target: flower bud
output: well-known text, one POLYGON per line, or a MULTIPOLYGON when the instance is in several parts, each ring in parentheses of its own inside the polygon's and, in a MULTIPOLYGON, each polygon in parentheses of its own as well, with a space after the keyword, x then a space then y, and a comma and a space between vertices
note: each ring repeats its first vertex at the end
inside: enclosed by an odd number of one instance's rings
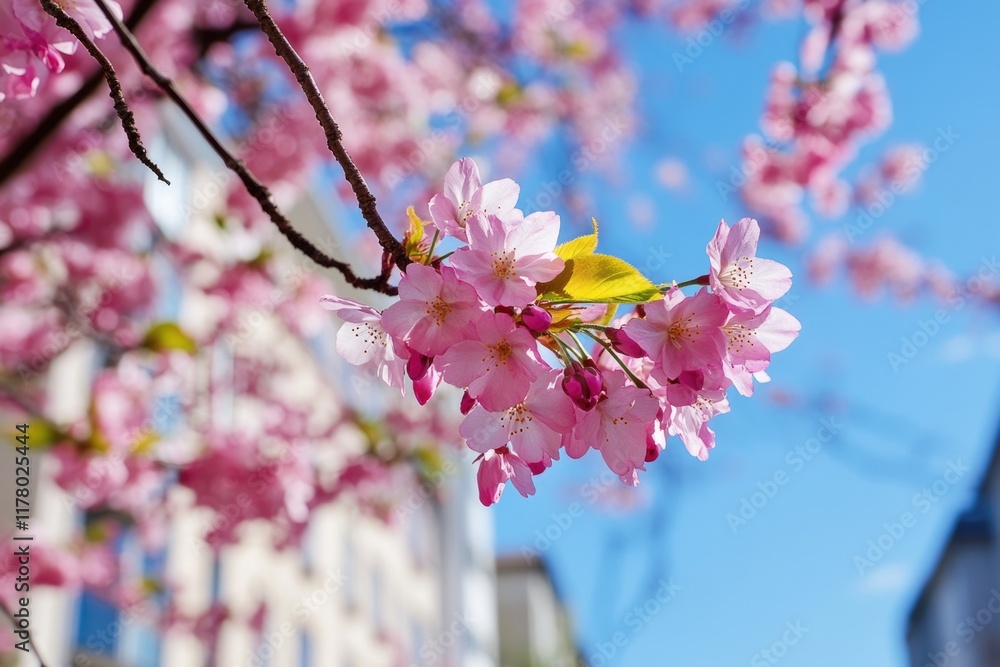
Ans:
POLYGON ((528 465, 529 469, 533 475, 538 475, 545 471, 548 466, 546 465, 544 461, 540 461, 536 462, 529 462, 528 465))
POLYGON ((411 355, 407 361, 406 370, 408 377, 415 382, 421 380, 427 373, 433 362, 433 357, 427 356, 411 350, 411 355))
POLYGON ((461 401, 460 407, 460 411, 462 415, 467 415, 472 409, 476 405, 477 401, 466 390, 463 394, 461 401))
POLYGON ((646 445, 645 462, 653 462, 658 458, 660 451, 659 445, 654 440, 652 433, 648 433, 646 439, 646 445))
POLYGON ((634 357, 641 357, 646 356, 646 353, 639 344, 634 341, 623 329, 617 328, 605 329, 605 334, 614 349, 625 356, 634 357))
POLYGON ((594 408, 604 391, 603 379, 599 370, 591 366, 585 367, 574 361, 570 366, 565 369, 561 385, 563 390, 574 402, 580 409, 588 411, 594 408))
POLYGON ((552 316, 548 311, 534 304, 530 304, 521 311, 521 321, 529 330, 535 333, 543 333, 547 331, 552 322, 552 316))

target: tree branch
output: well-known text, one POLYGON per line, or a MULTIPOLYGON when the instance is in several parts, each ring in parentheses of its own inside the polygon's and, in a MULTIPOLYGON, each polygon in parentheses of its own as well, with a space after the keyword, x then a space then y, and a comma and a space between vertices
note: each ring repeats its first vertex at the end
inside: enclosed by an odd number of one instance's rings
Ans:
POLYGON ((320 266, 334 269, 340 272, 348 283, 357 288, 374 290, 390 295, 397 294, 396 288, 388 284, 388 276, 384 273, 373 278, 359 278, 348 264, 327 256, 294 228, 288 219, 283 216, 273 201, 269 191, 221 142, 185 99, 179 93, 171 81, 155 68, 132 34, 112 13, 104 0, 94 0, 111 24, 126 50, 130 53, 144 74, 152 79, 158 86, 181 110, 211 147, 222 159, 226 166, 238 176, 248 191, 258 202, 264 212, 292 245, 320 266))
POLYGON ((54 0, 40 0, 46 12, 54 18, 59 26, 67 30, 83 44, 89 53, 99 63, 109 87, 109 93, 114 102, 114 107, 126 135, 131 152, 162 181, 169 184, 159 167, 150 159, 140 137, 133 114, 128 106, 119 80, 111 62, 89 37, 80 25, 54 0))
MULTIPOLYGON (((0 185, 7 181, 25 164, 29 161, 74 110, 96 91, 103 78, 103 72, 99 70, 85 80, 77 91, 51 108, 47 114, 0 160, 0 185)), ((131 30, 135 30, 155 4, 156 0, 140 0, 124 23, 131 30)))
POLYGON ((342 133, 323 97, 308 67, 294 49, 268 12, 264 0, 244 0, 247 6, 255 16, 274 48, 277 55, 285 61, 305 94, 326 136, 327 146, 342 168, 346 179, 351 186, 368 227, 375 233, 382 248, 393 257, 395 264, 403 270, 409 262, 404 248, 386 226, 377 210, 375 198, 342 142, 342 133))

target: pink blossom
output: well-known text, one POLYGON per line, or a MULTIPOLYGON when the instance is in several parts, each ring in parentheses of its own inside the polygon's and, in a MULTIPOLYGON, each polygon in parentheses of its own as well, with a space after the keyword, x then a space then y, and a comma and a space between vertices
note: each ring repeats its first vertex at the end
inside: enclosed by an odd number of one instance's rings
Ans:
POLYGON ((507 480, 511 481, 522 496, 527 497, 534 494, 535 489, 530 468, 518 455, 510 451, 507 446, 496 449, 487 450, 481 457, 477 477, 481 504, 489 506, 499 501, 507 480))
POLYGON ((711 266, 710 283, 713 289, 722 299, 736 307, 758 311, 785 294, 791 286, 791 273, 783 264, 770 260, 756 257, 760 229, 757 221, 750 218, 743 218, 730 229, 723 219, 720 223, 715 236, 707 248, 711 266))
POLYGON ((438 356, 459 341, 464 340, 468 329, 482 313, 481 305, 472 286, 458 279, 448 267, 442 267, 440 272, 428 266, 412 262, 407 267, 406 272, 399 285, 399 301, 386 309, 382 316, 382 327, 392 336, 406 343, 410 348, 429 356, 438 356))
POLYGON ((574 458, 581 456, 591 447, 599 450, 609 468, 618 475, 630 475, 637 469, 643 469, 647 450, 647 427, 655 418, 659 409, 658 402, 647 389, 641 389, 626 383, 626 374, 619 369, 605 374, 606 398, 599 401, 596 407, 581 418, 566 446, 567 454, 574 458))
POLYGON ((468 223, 469 246, 458 250, 452 258, 451 264, 460 278, 474 285, 481 298, 491 306, 524 307, 536 298, 535 284, 554 279, 564 269, 564 260, 554 253, 559 230, 559 216, 552 212, 538 212, 524 218, 513 216, 503 219, 493 215, 476 217, 468 223))
POLYGON ((531 386, 523 401, 504 411, 490 412, 481 405, 474 406, 458 430, 472 450, 483 453, 509 443, 522 460, 530 464, 557 458, 563 435, 571 431, 576 421, 576 412, 572 403, 566 395, 556 389, 555 385, 561 374, 556 370, 539 376, 531 386))
POLYGON ((770 307, 761 313, 755 314, 750 311, 742 311, 734 312, 722 328, 727 340, 725 367, 726 375, 742 395, 749 396, 753 393, 752 379, 755 373, 761 372, 769 365, 771 354, 786 349, 797 336, 801 326, 797 319, 782 309, 775 307, 770 307))
POLYGON ((645 350, 654 363, 654 374, 663 379, 673 379, 686 370, 702 370, 721 365, 725 339, 720 327, 725 321, 729 311, 719 297, 704 288, 692 297, 687 297, 676 287, 666 294, 663 299, 646 305, 645 309, 646 317, 629 320, 624 327, 627 334, 645 350))
POLYGON ((442 232, 468 243, 466 228, 469 220, 478 215, 493 215, 505 217, 514 212, 519 192, 519 186, 509 178, 482 184, 478 167, 471 158, 462 158, 451 166, 445 177, 443 191, 432 198, 429 204, 429 211, 434 222, 442 232))
POLYGON ((403 374, 407 361, 397 353, 395 341, 388 336, 382 326, 382 314, 375 309, 350 299, 329 295, 319 298, 323 307, 336 313, 346 323, 338 332, 336 344, 337 351, 345 360, 354 365, 371 369, 373 373, 389 386, 404 388, 403 374))
POLYGON ((678 435, 691 455, 703 461, 707 460, 709 450, 715 447, 715 433, 708 425, 708 421, 716 415, 729 412, 729 406, 724 390, 702 391, 693 404, 684 406, 671 406, 667 430, 670 435, 678 435))
POLYGON ((504 313, 486 313, 476 325, 476 339, 456 343, 438 359, 445 381, 457 387, 467 387, 470 394, 480 402, 485 409, 495 412, 506 410, 520 403, 525 397, 529 388, 544 367, 538 354, 536 342, 526 329, 516 326, 512 317, 504 313))

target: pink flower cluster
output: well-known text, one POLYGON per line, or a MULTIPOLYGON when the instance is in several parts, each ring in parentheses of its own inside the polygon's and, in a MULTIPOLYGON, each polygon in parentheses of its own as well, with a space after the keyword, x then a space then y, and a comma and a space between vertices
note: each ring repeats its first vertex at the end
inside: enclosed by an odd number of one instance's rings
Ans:
MULTIPOLYGON (((78 43, 67 31, 57 27, 53 19, 47 15, 40 4, 33 0, 1 0, 0 5, 0 101, 10 98, 17 99, 35 96, 42 78, 50 72, 57 73, 63 71, 65 64, 63 56, 74 53, 78 43)), ((93 0, 78 0, 70 3, 62 3, 65 9, 81 26, 91 39, 104 37, 113 28, 93 0)), ((108 3, 120 20, 122 14, 120 5, 113 1, 108 3)))
POLYGON ((338 333, 337 349, 345 359, 404 391, 408 379, 420 404, 426 404, 442 381, 463 390, 461 436, 478 454, 480 499, 486 506, 498 501, 508 480, 526 497, 534 492, 533 478, 564 453, 576 459, 592 448, 600 452, 609 468, 628 484, 637 484, 637 472, 657 457, 668 435, 678 435, 692 454, 704 460, 715 441, 708 419, 729 410, 725 392, 732 385, 743 395, 753 394, 753 380, 764 381, 771 354, 787 347, 801 328, 793 316, 772 304, 790 288, 791 272, 779 263, 755 256, 760 231, 757 222, 746 217, 730 228, 723 220, 708 247, 710 273, 683 285, 702 285, 698 294, 686 295, 676 283, 663 286, 630 314, 610 323, 609 304, 634 300, 571 303, 553 297, 552 284, 572 277, 573 265, 560 256, 558 215, 548 211, 525 216, 516 208, 519 186, 507 179, 483 184, 474 161, 463 158, 449 169, 442 192, 430 199, 431 218, 421 235, 434 228, 434 241, 407 244, 412 260, 399 282, 399 300, 382 312, 346 298, 325 295, 320 301, 347 322, 338 333), (444 257, 434 256, 435 241, 443 234, 459 241, 458 249, 444 257), (590 351, 579 340, 584 335, 594 340, 590 351))
POLYGON ((787 242, 799 242, 806 234, 807 220, 801 203, 807 193, 815 210, 827 218, 843 214, 853 199, 864 201, 865 192, 852 196, 852 186, 840 176, 845 166, 856 157, 859 145, 867 138, 883 131, 891 123, 892 109, 885 81, 876 68, 878 51, 903 49, 917 33, 916 4, 888 0, 806 0, 802 11, 812 26, 801 44, 798 66, 785 62, 775 66, 761 123, 764 136, 752 135, 744 141, 742 170, 734 180, 746 205, 763 216, 770 234, 787 242))

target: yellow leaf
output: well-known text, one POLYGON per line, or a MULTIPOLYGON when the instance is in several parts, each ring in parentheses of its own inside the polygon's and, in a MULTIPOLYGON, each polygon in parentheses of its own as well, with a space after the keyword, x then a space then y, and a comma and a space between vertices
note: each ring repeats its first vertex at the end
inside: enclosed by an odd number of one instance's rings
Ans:
POLYGON ((562 244, 555 248, 555 253, 565 260, 576 258, 593 254, 596 249, 598 238, 598 225, 596 218, 592 218, 594 229, 594 233, 580 237, 562 244))
POLYGON ((566 269, 554 280, 545 284, 542 298, 554 303, 644 303, 663 298, 657 286, 647 279, 637 270, 626 262, 616 257, 605 255, 593 254, 566 260, 566 269))
POLYGON ((414 249, 422 239, 424 232, 424 223, 416 213, 413 206, 409 206, 406 211, 409 221, 409 225, 407 239, 414 249))
POLYGON ((151 351, 180 350, 193 355, 197 350, 196 342, 175 323, 171 322, 159 322, 148 330, 142 345, 151 351))

